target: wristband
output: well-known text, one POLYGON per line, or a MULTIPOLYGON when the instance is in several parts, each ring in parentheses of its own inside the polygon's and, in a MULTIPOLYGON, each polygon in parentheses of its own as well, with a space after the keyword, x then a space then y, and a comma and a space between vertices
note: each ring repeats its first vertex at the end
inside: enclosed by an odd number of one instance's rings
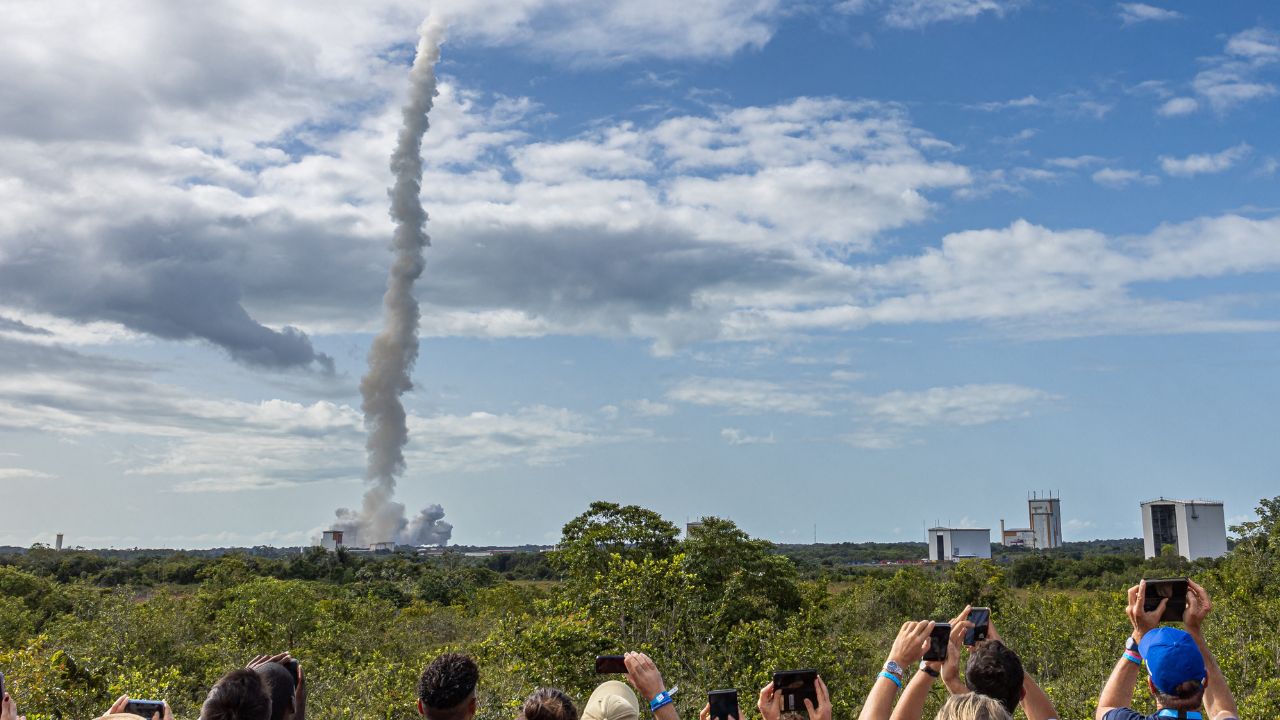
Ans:
POLYGON ((1133 664, 1141 666, 1143 663, 1141 657, 1131 651, 1127 651, 1123 654, 1123 658, 1133 663, 1133 664))
POLYGON ((877 676, 888 679, 899 689, 903 688, 902 687, 902 681, 893 675, 886 671, 881 671, 877 676))
POLYGON ((921 671, 932 677, 936 679, 940 677, 940 671, 934 669, 922 664, 920 667, 920 671, 921 671))
POLYGON ((650 702, 650 709, 652 713, 659 709, 674 702, 674 696, 679 690, 678 686, 658 693, 650 702))

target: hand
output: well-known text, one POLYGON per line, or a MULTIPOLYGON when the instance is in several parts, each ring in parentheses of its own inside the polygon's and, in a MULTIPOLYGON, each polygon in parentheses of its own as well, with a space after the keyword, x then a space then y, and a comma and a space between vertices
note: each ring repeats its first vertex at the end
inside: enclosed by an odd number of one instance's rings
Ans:
POLYGON ((154 714, 152 720, 174 720, 172 712, 170 707, 166 701, 163 701, 163 718, 161 713, 158 712, 154 714))
POLYGON ((807 711, 809 720, 832 720, 832 707, 829 696, 829 691, 820 675, 815 678, 815 686, 817 698, 817 707, 807 698, 803 699, 807 711))
POLYGON ((989 616, 988 623, 988 630, 987 635, 988 639, 1004 642, 1001 637, 995 626, 994 619, 989 616))
POLYGON ((1145 579, 1128 590, 1127 614, 1134 629, 1133 636, 1134 641, 1140 641, 1143 635, 1159 626, 1161 617, 1166 607, 1168 599, 1164 597, 1157 608, 1149 612, 1145 611, 1145 579))
POLYGON ((643 653, 633 651, 624 654, 624 660, 627 670, 627 678, 630 683, 648 702, 652 702, 653 698, 666 689, 662 676, 655 664, 650 657, 643 653))
POLYGON ((760 713, 763 720, 779 720, 782 713, 782 694, 776 691, 772 681, 760 691, 757 708, 760 713))
POLYGON ((303 668, 300 661, 297 666, 297 674, 294 698, 295 702, 295 720, 305 720, 305 711, 307 696, 307 687, 304 680, 303 668))
POLYGON ((119 697, 103 715, 111 715, 121 713, 123 712, 129 701, 130 697, 126 694, 119 697))
POLYGON ((292 658, 289 652, 285 652, 274 655, 260 655, 256 656, 246 665, 246 669, 253 670, 263 665, 270 663, 276 663, 283 664, 292 658))
POLYGON ((16 704, 11 696, 6 692, 0 700, 0 720, 26 720, 24 716, 18 715, 16 704))
POLYGON ((952 629, 949 638, 949 645, 946 657, 941 663, 930 662, 926 663, 938 670, 939 665, 944 667, 949 665, 952 674, 958 677, 960 657, 965 648, 964 640, 966 633, 974 627, 973 623, 963 618, 968 615, 968 607, 965 612, 951 621, 952 629))
MULTIPOLYGON (((699 713, 699 720, 710 720, 711 716, 710 707, 709 703, 704 706, 704 707, 699 713)), ((727 720, 739 720, 732 715, 729 715, 727 720)))
POLYGON ((1184 623, 1188 632, 1194 634, 1201 633, 1203 622, 1212 609, 1212 603, 1206 590, 1196 582, 1188 580, 1187 604, 1184 613, 1184 623))
POLYGON ((904 668, 919 662, 928 649, 929 645, 929 636, 936 624, 934 621, 908 621, 902 626, 889 655, 889 659, 897 663, 904 668))

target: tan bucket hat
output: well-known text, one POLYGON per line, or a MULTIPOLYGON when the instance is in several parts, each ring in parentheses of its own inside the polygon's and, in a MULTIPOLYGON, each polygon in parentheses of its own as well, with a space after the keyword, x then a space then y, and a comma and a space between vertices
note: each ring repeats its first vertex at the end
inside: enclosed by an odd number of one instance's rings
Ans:
POLYGON ((635 693, 628 685, 620 681, 610 680, 598 686, 589 698, 581 714, 582 720, 639 720, 640 714, 639 702, 635 693))

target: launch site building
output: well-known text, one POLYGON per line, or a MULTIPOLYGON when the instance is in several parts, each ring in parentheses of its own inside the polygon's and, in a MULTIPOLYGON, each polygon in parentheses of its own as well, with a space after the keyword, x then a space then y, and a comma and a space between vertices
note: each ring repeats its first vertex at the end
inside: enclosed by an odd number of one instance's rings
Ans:
POLYGON ((934 562, 949 561, 970 558, 991 558, 990 528, 957 528, 935 527, 928 530, 929 561, 934 562))
POLYGON ((1206 557, 1211 558, 1220 557, 1227 553, 1226 531, 1224 509, 1222 502, 1203 500, 1175 500, 1160 498, 1141 503, 1145 558, 1159 557, 1162 547, 1173 546, 1179 555, 1190 560, 1206 557))
POLYGON ((1028 508, 1029 526, 1025 528, 1007 528, 1001 519, 1001 544, 1008 547, 1021 547, 1044 550, 1061 547, 1062 542, 1060 498, 1050 494, 1043 496, 1033 493, 1028 499, 1028 508))
POLYGON ((343 542, 344 532, 340 530, 330 530, 322 532, 321 546, 326 550, 333 552, 343 546, 343 542))

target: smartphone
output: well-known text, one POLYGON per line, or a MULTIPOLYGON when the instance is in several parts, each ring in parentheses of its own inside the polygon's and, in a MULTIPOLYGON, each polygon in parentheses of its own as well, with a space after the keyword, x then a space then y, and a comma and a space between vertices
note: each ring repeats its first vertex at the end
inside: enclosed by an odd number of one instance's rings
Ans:
POLYGON ((929 641, 929 648, 923 657, 923 660, 945 660, 947 656, 947 652, 949 644, 951 628, 950 623, 944 622, 938 622, 931 633, 929 641))
POLYGON ((1175 579, 1164 579, 1146 580, 1144 611, 1150 612, 1157 609, 1162 599, 1169 599, 1164 612, 1160 618, 1161 622, 1182 622, 1187 602, 1188 581, 1185 577, 1175 579))
POLYGON ((743 720, 739 710, 737 689, 712 690, 708 694, 708 702, 710 709, 710 720, 743 720))
POLYGON ((816 681, 818 673, 815 669, 776 671, 773 676, 774 691, 782 693, 782 711, 787 712, 802 712, 806 710, 804 703, 806 697, 816 708, 817 702, 816 681))
POLYGON ((971 646, 986 639, 989 631, 989 627, 990 609, 985 607, 975 607, 970 610, 968 620, 973 623, 973 627, 967 630, 964 639, 965 646, 971 646))
POLYGON ((627 671, 623 655, 600 655, 595 658, 595 672, 598 674, 608 674, 621 673, 625 674, 627 671))
POLYGON ((158 712, 162 719, 164 716, 164 704, 162 701, 144 700, 130 700, 122 711, 125 713, 139 716, 147 720, 151 720, 158 712))

